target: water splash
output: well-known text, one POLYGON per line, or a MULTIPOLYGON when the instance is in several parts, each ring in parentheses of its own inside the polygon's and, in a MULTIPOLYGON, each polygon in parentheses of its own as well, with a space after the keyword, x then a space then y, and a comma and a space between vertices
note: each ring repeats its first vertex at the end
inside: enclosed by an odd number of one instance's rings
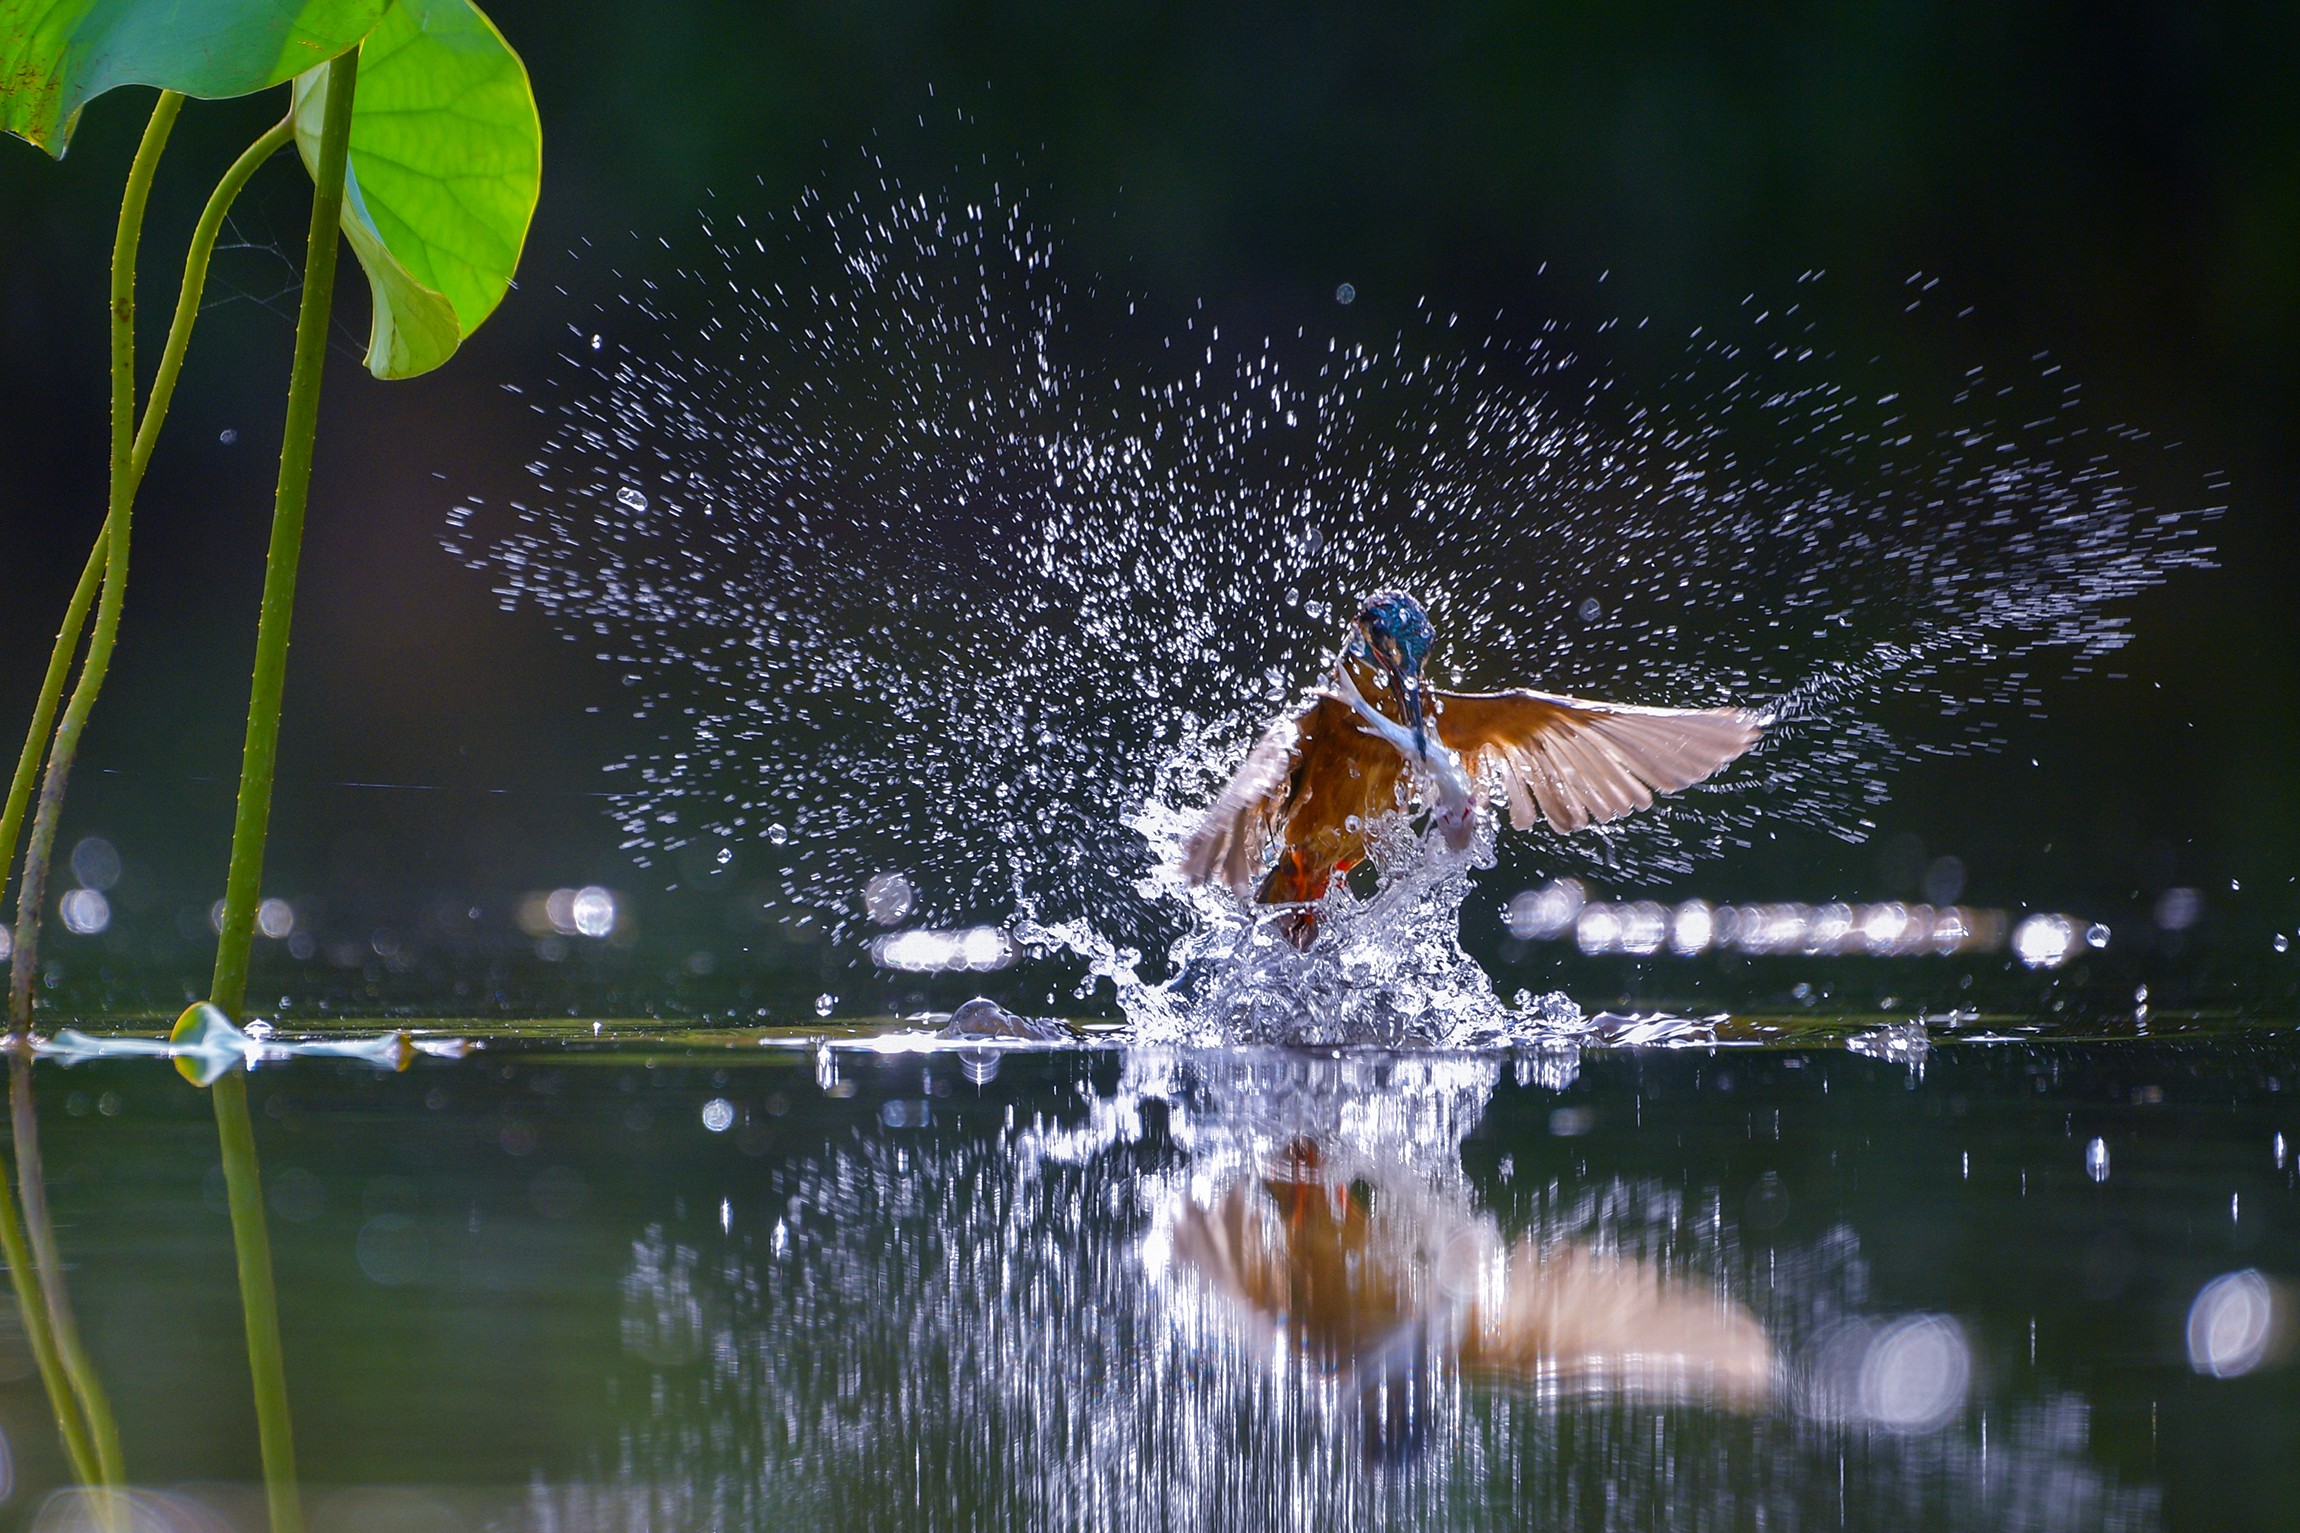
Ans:
POLYGON ((1369 1184, 1432 1253, 1449 1252, 1498 1230, 1459 1159, 1499 1080, 1495 1057, 1132 1049, 1112 1079, 994 1135, 844 1135, 759 1177, 772 1227, 744 1237, 663 1220, 637 1233, 625 1275, 618 1433, 586 1481, 537 1484, 519 1528, 910 1524, 957 1528, 1900 1527, 2150 1528, 2161 1522, 2158 1492, 2094 1461, 2084 1398, 2035 1383, 1916 1420, 1916 1391, 1885 1369, 1940 1322, 1878 1312, 1860 1239, 1843 1224, 1793 1240, 1742 1231, 1715 1184, 1647 1176, 1563 1177, 1531 1190, 1521 1214, 1530 1247, 1582 1250, 1758 1318, 1786 1366, 1771 1405, 1752 1420, 1640 1400, 1623 1382, 1551 1376, 1501 1386, 1439 1356, 1413 1377, 1410 1433, 1382 1409, 1402 1402, 1288 1339, 1250 1332, 1172 1249, 1179 1223, 1307 1141, 1319 1145, 1332 1186, 1369 1184))
POLYGON ((1503 856, 1646 879, 1792 824, 1859 840, 1899 761, 1984 744, 2058 672, 2085 668, 2126 640, 2116 603, 2208 558, 2200 513, 2147 507, 2115 466, 2125 437, 2088 426, 2057 366, 2003 381, 1976 367, 1953 397, 1916 406, 1855 376, 1792 298, 1695 332, 1677 378, 1636 398, 1561 325, 1506 341, 1437 311, 1384 344, 1241 332, 1200 310, 1167 324, 1059 268, 1060 250, 1014 196, 913 193, 873 169, 869 191, 764 216, 710 217, 676 268, 616 267, 614 296, 573 324, 561 371, 535 394, 545 436, 522 500, 455 507, 447 544, 620 673, 655 743, 613 768, 626 850, 672 877, 741 859, 843 940, 865 927, 870 880, 899 871, 930 925, 1027 915, 1040 939, 1083 953, 1153 1033, 1280 1036, 1308 1011, 1334 1041, 1491 1036, 1516 1024, 1449 931, 1473 866, 1429 866, 1370 910, 1324 971, 1279 983, 1242 913, 1177 894, 1158 854, 1267 721, 1322 669, 1350 601, 1373 586, 1414 589, 1438 618, 1441 685, 1526 685, 1657 704, 1762 706, 1780 719, 1761 749, 1724 775, 1629 821, 1567 839, 1539 831, 1503 856), (1169 978, 1139 979, 1142 952, 1164 952, 1169 978), (1217 951, 1243 961, 1216 983, 1201 972, 1217 951))
POLYGON ((1577 1033, 1585 1025, 1582 1010, 1561 993, 1503 1003, 1485 972, 1461 946, 1459 916, 1476 871, 1494 866, 1494 823, 1481 822, 1468 849, 1452 853, 1402 813, 1386 816, 1370 829, 1367 859, 1375 875, 1373 892, 1362 898, 1339 879, 1317 906, 1320 940, 1305 954, 1274 928, 1271 911, 1243 903, 1222 888, 1187 886, 1175 870, 1181 842, 1195 820, 1191 808, 1154 798, 1134 822, 1150 852, 1150 891, 1193 917, 1165 955, 1170 977, 1154 982, 1141 977, 1139 952, 1115 945, 1084 919, 1042 924, 1025 913, 1017 939, 1044 952, 1065 952, 1085 961, 1089 983, 1106 979, 1142 1042, 1209 1044, 1223 1042, 1398 1046, 1429 1043, 1486 1048, 1577 1033))

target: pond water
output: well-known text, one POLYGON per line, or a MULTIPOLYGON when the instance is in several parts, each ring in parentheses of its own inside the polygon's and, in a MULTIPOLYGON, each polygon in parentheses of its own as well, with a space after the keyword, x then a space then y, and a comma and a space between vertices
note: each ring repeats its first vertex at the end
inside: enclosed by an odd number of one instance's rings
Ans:
MULTIPOLYGON (((1849 325, 1816 269, 1672 333, 1594 296, 1489 320, 1428 302, 1379 325, 1157 300, 1082 274, 1017 193, 906 187, 871 155, 858 185, 567 254, 551 363, 502 386, 532 418, 400 496, 510 616, 491 629, 426 616, 459 679, 397 680, 420 711, 330 669, 339 706, 415 744, 288 763, 263 898, 249 1031, 353 1027, 378 1046, 279 1056, 227 1028, 188 1079, 152 1039, 210 965, 227 771, 196 774, 173 721, 77 780, 11 1147, 118 1426, 131 1498, 95 1503, 58 1418, 36 1292, 0 1331, 0 1525, 176 1532, 272 1527, 260 1440, 292 1432, 310 1527, 324 1529, 1148 1528, 2105 1529, 2290 1527, 2300 1495, 2300 1222, 2294 1221, 2300 877, 2203 721, 2273 712, 2211 689, 2227 668, 2133 646, 2139 615, 2209 611, 2227 476, 2094 410, 2048 350, 1978 354, 1962 308, 1920 272, 1891 292, 1892 331, 1849 325), (1729 770, 1601 832, 1477 831, 1445 851, 1373 803, 1368 859, 1326 895, 1306 954, 1231 893, 1185 884, 1177 854, 1253 741, 1327 675, 1367 592, 1415 591, 1439 627, 1431 683, 1751 712, 1765 737, 1729 770), (903 1033, 981 991, 1005 1007, 1091 1016, 1041 1047, 903 1033), (468 676, 554 687, 505 634, 566 639, 583 677, 519 715, 455 699, 468 676), (284 1412, 247 1353, 275 1319, 285 1346, 284 1412)), ((392 593, 364 638, 407 639, 424 604, 362 566, 346 586, 392 593)))
MULTIPOLYGON (((1563 1527, 2108 1529, 2285 1527, 2300 1489, 2300 1372, 2281 1367, 2300 1258, 2295 1192, 2300 1044, 2285 1027, 2205 1037, 1949 1041, 1905 1059, 1867 1057, 1817 1035, 1792 1044, 1466 1051, 961 1047, 898 1034, 823 1042, 754 1032, 675 1035, 575 1024, 570 1036, 502 1036, 394 1071, 340 1058, 265 1063, 247 1078, 267 1197, 296 1440, 312 1527, 416 1529, 1563 1527)), ((52 1209, 83 1334, 116 1408, 140 1528, 260 1528, 264 1506, 217 1127, 206 1095, 158 1059, 34 1067, 52 1209)), ((0 1347, 10 1522, 40 1528, 96 1526, 74 1494, 41 1385, 14 1330, 0 1347)))

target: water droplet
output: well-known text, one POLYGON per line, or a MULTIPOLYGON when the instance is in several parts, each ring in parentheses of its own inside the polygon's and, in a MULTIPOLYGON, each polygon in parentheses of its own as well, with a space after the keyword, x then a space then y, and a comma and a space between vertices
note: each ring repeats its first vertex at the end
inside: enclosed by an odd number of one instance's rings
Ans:
POLYGON ((225 428, 219 432, 218 439, 220 444, 228 446, 233 445, 237 442, 239 434, 235 428, 225 428))
POLYGON ((2290 940, 2286 934, 2278 933, 2272 936, 2272 947, 2274 951, 2280 954, 2287 952, 2290 947, 2290 940))
MULTIPOLYGON (((1973 604, 1922 619, 1923 642, 2005 678, 2030 652, 2108 632, 2103 600, 2183 565, 2192 528, 2087 488, 2099 514, 2060 519, 2046 512, 2097 471, 2050 450, 2058 426, 1990 432, 1940 451, 1870 434, 1848 444, 1890 486, 1871 512, 1791 489, 1751 499, 1733 456, 1641 425, 1624 437, 1467 337, 1389 350, 1304 338, 1205 362, 1205 381, 1159 392, 1144 373, 1041 343, 1064 326, 1064 291, 1034 226, 916 195, 864 191, 854 203, 806 206, 836 259, 754 262, 740 239, 622 317, 626 367, 572 367, 559 379, 529 501, 469 553, 627 679, 654 740, 633 750, 612 811, 643 867, 759 833, 778 806, 810 815, 805 840, 770 834, 786 897, 816 907, 819 933, 845 943, 879 911, 861 885, 881 870, 904 868, 956 910, 1027 895, 1079 914, 1080 943, 1113 946, 1150 928, 1164 886, 1113 868, 1096 836, 1134 811, 1159 754, 1233 745, 1267 722, 1270 701, 1318 679, 1326 606, 1307 599, 1401 579, 1421 587, 1464 679, 1534 682, 1524 612, 1630 630, 1659 673, 1735 676, 1752 696, 1853 683, 1842 711, 1867 721, 1872 688, 1842 657, 1909 636, 1916 616, 1874 596, 1860 565, 1922 546, 1973 604), (2003 463, 2022 475, 2035 541, 2016 557, 1978 523, 2003 463), (1368 441, 1392 417, 1416 427, 1397 452, 1319 467, 1314 494, 1300 477, 1319 441, 1368 441), (791 592, 790 572, 819 573, 832 519, 857 522, 872 558, 791 592), (1746 573, 1796 567, 1815 602, 1755 617, 1746 573), (963 579, 943 556, 995 527, 1014 580, 963 579), (1137 515, 1167 477, 1207 488, 1204 512, 1169 525, 1137 515), (1007 507, 999 485, 1031 477, 1048 440, 1064 442, 1052 499, 1007 507), (1903 529, 1884 508, 1931 483, 1958 487, 1943 516, 1903 529), (1444 466, 1464 485, 1574 484, 1570 498, 1489 496, 1464 516, 1444 466), (1492 551, 1537 533, 1552 556, 1530 592, 1492 551), (860 770, 854 742, 824 722, 869 719, 871 758, 918 764, 908 772, 860 770), (778 444, 740 467, 686 450, 701 438, 778 444), (1665 537, 1628 509, 1691 485, 1665 537), (1128 614, 1175 613, 1172 643, 1148 643, 1128 614), (1014 644, 951 644, 952 614, 1014 644), (665 486, 666 517, 646 511, 639 478, 665 486), (1221 615, 1258 591, 1262 622, 1221 615), (861 388, 810 387, 848 367, 861 388), (1297 410, 1304 431, 1260 434, 1297 410)), ((1598 861, 1635 873, 1746 839, 1768 808, 1756 778, 1811 791, 1809 818, 1847 825, 1896 759, 1880 732, 1782 731, 1761 767, 1625 825, 1598 861)), ((1828 386, 1778 393, 1756 357, 1709 365, 1703 342, 1684 423, 1799 442, 1837 419, 1828 386)), ((1709 945, 1789 954, 1857 940, 1879 956, 1943 951, 1970 938, 1963 917, 1895 915, 1852 938, 1802 918, 1766 949, 1741 937, 1743 910, 1718 908, 1709 945)), ((1616 951, 1699 950, 1699 911, 1614 920, 1616 951)), ((1512 904, 1512 932, 1573 936, 1578 897, 1554 926, 1546 903, 1512 904)), ((1171 338, 1196 363, 1210 318, 1171 338)), ((1164 781, 1197 784, 1196 758, 1164 781)))
POLYGON ((770 825, 767 830, 767 837, 771 843, 778 846, 787 844, 790 839, 790 832, 787 827, 778 822, 770 825))
POLYGON ((1335 291, 1335 300, 1338 304, 1346 306, 1352 304, 1357 296, 1357 292, 1353 284, 1345 282, 1338 285, 1335 291))
POLYGON ((888 927, 899 922, 912 910, 915 894, 909 882, 901 873, 889 872, 876 875, 867 882, 862 892, 866 915, 876 924, 888 927))
POLYGON ((817 1016, 827 1017, 831 1014, 836 1004, 836 997, 828 993, 817 995, 814 1005, 817 1016))

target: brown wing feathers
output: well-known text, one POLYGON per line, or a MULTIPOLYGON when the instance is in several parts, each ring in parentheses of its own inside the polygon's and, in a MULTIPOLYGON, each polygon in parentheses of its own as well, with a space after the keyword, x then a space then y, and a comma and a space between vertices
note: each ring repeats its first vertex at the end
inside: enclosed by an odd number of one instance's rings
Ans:
POLYGON ((1394 806, 1403 759, 1385 742, 1363 730, 1346 702, 1322 694, 1298 715, 1273 726, 1258 741, 1182 849, 1182 871, 1192 882, 1219 882, 1242 895, 1251 895, 1265 872, 1270 836, 1282 826, 1285 844, 1308 853, 1321 882, 1325 869, 1352 862, 1363 853, 1363 835, 1350 827, 1351 818, 1366 821, 1394 806))
POLYGON ((1740 710, 1672 710, 1611 705, 1519 690, 1488 694, 1432 693, 1437 703, 1436 732, 1474 771, 1485 770, 1497 779, 1510 805, 1512 825, 1524 830, 1534 824, 1534 809, 1558 831, 1571 832, 1650 807, 1656 794, 1676 792, 1707 778, 1757 742, 1766 721, 1740 710))
POLYGON ((1270 830, 1284 803, 1299 733, 1297 720, 1286 718, 1265 732, 1233 775, 1183 849, 1182 870, 1192 883, 1218 882, 1242 894, 1249 892, 1261 873, 1270 830))
MULTIPOLYGON (((1656 795, 1677 792, 1709 777, 1755 744, 1768 720, 1740 710, 1675 710, 1612 705, 1528 691, 1474 694, 1433 691, 1436 733, 1469 767, 1497 784, 1509 804, 1512 826, 1527 830, 1540 818, 1561 832, 1572 832, 1650 807, 1656 795)), ((1404 760, 1387 744, 1361 727, 1347 703, 1323 694, 1300 713, 1271 727, 1247 755, 1182 851, 1182 872, 1193 882, 1218 882, 1249 897, 1265 873, 1271 837, 1278 834, 1321 872, 1363 856, 1363 835, 1350 822, 1369 820, 1393 805, 1404 760)))

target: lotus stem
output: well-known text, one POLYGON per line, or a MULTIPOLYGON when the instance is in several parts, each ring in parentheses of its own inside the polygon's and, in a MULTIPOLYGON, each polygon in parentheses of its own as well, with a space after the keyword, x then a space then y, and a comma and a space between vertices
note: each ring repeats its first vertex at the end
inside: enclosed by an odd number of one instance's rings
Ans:
POLYGON ((86 1439, 92 1451, 96 1484, 110 1488, 124 1485, 125 1473, 116 1424, 105 1391, 81 1342, 65 1282, 64 1271, 45 1194, 44 1173, 38 1147, 36 1104, 33 1094, 33 1060, 27 1048, 11 1052, 9 1089, 11 1126, 17 1157, 18 1186, 30 1252, 60 1368, 86 1422, 86 1439))
POLYGON ((81 736, 105 678, 116 638, 128 567, 135 420, 134 310, 137 248, 152 179, 184 97, 174 91, 161 91, 129 172, 115 239, 111 289, 111 450, 109 507, 104 530, 105 562, 94 627, 80 674, 54 735, 19 886, 10 993, 10 1032, 20 1036, 30 1029, 32 988, 37 968, 38 930, 48 867, 66 788, 81 736))
POLYGON ((53 648, 4 806, 0 806, 0 893, 5 891, 7 870, 14 865, 17 840, 69 670, 105 568, 109 529, 100 529, 68 605, 53 648))
POLYGON ((272 1533, 302 1533, 303 1525, 273 1268, 244 1069, 235 1068, 218 1079, 212 1089, 228 1195, 272 1533))
MULTIPOLYGON (((29 1032, 41 905, 64 795, 81 735, 103 684, 116 638, 127 573, 135 467, 135 318, 136 261, 149 189, 184 97, 174 91, 161 91, 129 171, 115 238, 110 299, 111 433, 108 510, 104 526, 101 588, 88 649, 50 750, 19 889, 10 991, 12 1036, 20 1041, 29 1032)), ((80 1343, 47 1210, 38 1153, 28 1054, 19 1048, 11 1064, 11 1106, 25 1227, 59 1369, 69 1383, 85 1422, 97 1483, 109 1487, 125 1482, 117 1432, 106 1394, 80 1343)), ((58 648, 68 661, 79 623, 69 610, 58 648)), ((72 606, 83 620, 87 607, 77 591, 72 606)))
MULTIPOLYGON (((156 375, 134 437, 130 474, 130 499, 140 484, 168 411, 196 317, 215 243, 231 206, 254 172, 292 138, 292 118, 275 125, 238 158, 213 191, 188 247, 178 300, 156 375)), ((18 837, 70 667, 105 569, 109 527, 99 531, 61 624, 4 806, 0 806, 0 871, 14 866, 18 837)), ((5 890, 5 873, 0 872, 0 890, 5 890)))
MULTIPOLYGON (((0 871, 13 863, 18 834, 73 658, 100 585, 106 602, 98 618, 99 637, 74 695, 42 795, 46 835, 38 819, 20 898, 18 954, 25 955, 11 985, 11 1035, 21 1043, 30 1021, 28 976, 36 965, 36 934, 57 817, 78 737, 102 681, 101 669, 116 634, 121 584, 111 578, 113 552, 167 416, 199 307, 216 240, 232 205, 255 171, 292 139, 292 117, 270 128, 235 161, 212 192, 188 246, 178 299, 149 396, 121 459, 123 422, 135 420, 133 339, 136 253, 151 182, 183 97, 163 91, 131 169, 115 250, 112 300, 113 420, 111 510, 67 606, 0 818, 0 871)), ((26 1334, 76 1474, 85 1484, 117 1485, 124 1478, 115 1425, 104 1392, 80 1345, 45 1200, 29 1061, 19 1051, 11 1075, 11 1115, 26 1213, 20 1218, 14 1199, 0 1194, 0 1257, 6 1258, 26 1334)))
MULTIPOLYGON (((358 55, 356 48, 330 63, 291 379, 259 624, 224 913, 210 995, 214 1004, 236 1020, 243 1010, 276 761, 279 721, 332 300, 358 55)), ((233 1071, 215 1083, 213 1098, 225 1170, 272 1533, 301 1533, 303 1526, 273 1270, 244 1074, 233 1071)))
MULTIPOLYGON (((100 1467, 85 1421, 62 1367, 22 1221, 13 1197, 0 1185, 0 1260, 4 1258, 30 1350, 46 1391, 74 1474, 84 1485, 99 1483, 100 1467)), ((0 1181, 5 1181, 5 1168, 0 1166, 0 1181)))
POLYGON ((287 658, 335 276, 351 107, 356 81, 357 49, 330 63, 326 112, 316 183, 260 615, 224 909, 209 999, 237 1022, 242 1012, 263 868, 287 658))

